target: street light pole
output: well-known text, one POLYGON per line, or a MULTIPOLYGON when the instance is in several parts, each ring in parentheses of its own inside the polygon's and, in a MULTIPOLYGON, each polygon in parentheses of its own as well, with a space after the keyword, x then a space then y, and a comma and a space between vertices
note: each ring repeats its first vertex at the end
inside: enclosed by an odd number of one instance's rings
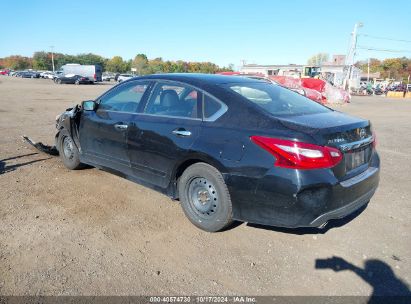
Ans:
POLYGON ((54 46, 50 46, 51 50, 51 54, 52 64, 53 73, 55 72, 54 59, 54 51, 53 53, 54 46))
POLYGON ((370 76, 370 58, 368 58, 368 62, 367 73, 367 82, 369 82, 370 76))

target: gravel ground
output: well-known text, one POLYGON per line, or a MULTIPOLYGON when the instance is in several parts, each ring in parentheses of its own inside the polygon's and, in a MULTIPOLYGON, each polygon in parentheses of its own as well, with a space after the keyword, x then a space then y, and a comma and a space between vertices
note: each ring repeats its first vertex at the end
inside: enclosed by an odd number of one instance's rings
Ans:
POLYGON ((52 84, 52 80, 0 77, 0 295, 196 295, 242 294, 257 295, 367 295, 391 292, 397 293, 409 291, 411 280, 410 193, 411 136, 406 134, 411 128, 411 100, 397 100, 380 97, 354 97, 351 104, 336 107, 342 111, 372 120, 377 134, 382 166, 380 187, 367 209, 346 219, 332 222, 325 230, 307 229, 290 230, 243 224, 224 232, 212 234, 197 230, 185 217, 179 205, 165 196, 111 174, 95 169, 71 171, 65 169, 60 160, 32 149, 22 142, 20 136, 26 134, 38 141, 53 144, 55 116, 68 107, 83 100, 93 98, 108 89, 109 85, 80 86, 52 84), (332 261, 320 261, 334 256, 340 258, 341 271, 334 271, 332 261))

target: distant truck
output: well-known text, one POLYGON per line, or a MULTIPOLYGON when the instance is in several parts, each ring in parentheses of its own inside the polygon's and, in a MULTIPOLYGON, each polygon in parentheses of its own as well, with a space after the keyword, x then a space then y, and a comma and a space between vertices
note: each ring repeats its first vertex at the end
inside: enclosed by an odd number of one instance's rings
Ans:
POLYGON ((102 67, 99 65, 90 65, 70 64, 65 64, 67 65, 63 65, 59 71, 61 71, 63 75, 70 74, 74 74, 86 77, 91 81, 94 82, 101 82, 102 80, 102 67))

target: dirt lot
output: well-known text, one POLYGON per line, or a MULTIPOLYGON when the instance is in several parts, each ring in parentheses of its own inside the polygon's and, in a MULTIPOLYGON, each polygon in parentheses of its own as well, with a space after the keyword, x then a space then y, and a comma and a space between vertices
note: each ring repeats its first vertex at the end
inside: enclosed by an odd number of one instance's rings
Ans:
POLYGON ((94 169, 71 171, 65 169, 59 159, 39 153, 22 143, 20 136, 26 134, 38 140, 52 144, 54 136, 54 118, 64 109, 83 100, 92 98, 108 89, 109 85, 80 86, 68 85, 54 85, 50 80, 0 77, 0 295, 167 295, 174 294, 323 295, 365 295, 390 291, 407 291, 411 283, 411 236, 411 180, 410 176, 411 150, 411 100, 390 100, 383 97, 356 97, 350 105, 338 106, 339 110, 372 120, 378 136, 378 148, 382 161, 381 183, 378 191, 367 208, 360 214, 330 224, 326 230, 287 230, 243 224, 225 232, 213 234, 203 232, 194 227, 185 217, 179 205, 163 195, 105 172, 94 169), (331 269, 333 263, 317 261, 335 256, 344 259, 343 270, 336 272, 331 269), (326 269, 316 268, 316 262, 326 269))

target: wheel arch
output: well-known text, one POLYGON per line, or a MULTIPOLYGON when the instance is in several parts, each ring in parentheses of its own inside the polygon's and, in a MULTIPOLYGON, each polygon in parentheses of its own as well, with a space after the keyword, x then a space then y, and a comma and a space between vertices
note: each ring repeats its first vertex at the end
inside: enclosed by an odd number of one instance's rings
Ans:
POLYGON ((200 153, 194 153, 177 162, 173 169, 171 176, 168 192, 173 199, 178 199, 178 193, 177 188, 178 180, 186 169, 192 165, 196 163, 200 163, 200 162, 208 164, 214 167, 222 173, 226 172, 227 170, 223 164, 219 161, 207 155, 200 153))

